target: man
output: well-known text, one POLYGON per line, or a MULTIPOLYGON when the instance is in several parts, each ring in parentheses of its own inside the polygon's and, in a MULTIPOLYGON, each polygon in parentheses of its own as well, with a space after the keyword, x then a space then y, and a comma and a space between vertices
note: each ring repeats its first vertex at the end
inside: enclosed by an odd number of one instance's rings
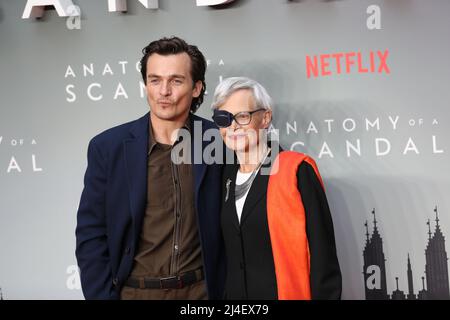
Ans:
MULTIPOLYGON (((141 71, 146 88, 150 112, 140 119, 109 129, 93 138, 88 146, 88 165, 78 212, 76 233, 77 243, 76 252, 84 296, 88 299, 217 299, 222 297, 224 281, 224 267, 223 246, 219 219, 221 168, 219 164, 206 165, 201 158, 201 163, 172 161, 172 151, 180 143, 189 143, 189 150, 193 160, 198 140, 194 128, 201 124, 202 132, 214 128, 214 124, 193 114, 202 102, 205 89, 206 60, 196 46, 190 45, 180 38, 172 37, 154 41, 144 48, 141 63, 141 71), (191 141, 180 139, 179 129, 188 130, 193 136, 191 141)), ((199 145, 202 150, 208 145, 204 142, 199 145)))

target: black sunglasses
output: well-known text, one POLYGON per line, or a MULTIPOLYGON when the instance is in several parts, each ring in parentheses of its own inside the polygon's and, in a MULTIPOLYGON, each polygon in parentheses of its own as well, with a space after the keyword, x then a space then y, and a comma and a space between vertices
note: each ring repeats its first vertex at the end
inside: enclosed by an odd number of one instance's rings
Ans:
POLYGON ((260 111, 266 111, 266 109, 260 108, 253 111, 245 111, 237 113, 234 115, 228 111, 222 110, 214 110, 213 115, 213 120, 218 127, 224 128, 229 127, 232 123, 234 119, 238 125, 246 125, 250 123, 252 118, 253 113, 260 111))

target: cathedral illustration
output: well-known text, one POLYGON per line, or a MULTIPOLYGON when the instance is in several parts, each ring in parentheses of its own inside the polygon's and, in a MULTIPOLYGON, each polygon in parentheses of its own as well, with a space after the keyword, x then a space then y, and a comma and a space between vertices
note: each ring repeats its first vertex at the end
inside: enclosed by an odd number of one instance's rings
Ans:
POLYGON ((425 256, 426 260, 424 274, 422 278, 421 288, 416 295, 414 289, 413 273, 409 253, 407 255, 406 272, 408 287, 408 292, 406 293, 399 288, 398 281, 398 277, 395 278, 396 282, 396 289, 389 295, 387 291, 386 280, 386 261, 383 248, 383 241, 377 226, 377 222, 374 208, 372 212, 373 216, 373 232, 370 236, 367 220, 365 224, 366 234, 366 243, 363 251, 364 265, 363 269, 365 292, 365 298, 368 300, 437 300, 450 299, 449 282, 447 255, 445 248, 445 238, 440 227, 437 207, 434 208, 436 223, 434 233, 431 232, 431 225, 429 219, 427 223, 428 229, 428 241, 425 251, 425 256), (376 275, 376 281, 372 279, 374 274, 376 275))

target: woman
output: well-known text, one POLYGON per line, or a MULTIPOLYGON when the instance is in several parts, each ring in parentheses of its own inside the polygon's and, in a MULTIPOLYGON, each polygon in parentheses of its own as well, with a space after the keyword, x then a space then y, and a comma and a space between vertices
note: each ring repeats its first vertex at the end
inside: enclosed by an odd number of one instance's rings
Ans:
POLYGON ((212 106, 214 113, 213 118, 227 147, 234 151, 238 164, 226 164, 224 172, 221 222, 227 257, 227 277, 225 291, 225 299, 339 299, 341 292, 341 275, 336 252, 333 225, 321 178, 314 160, 302 153, 285 151, 274 146, 272 151, 265 135, 272 119, 272 100, 263 87, 255 81, 244 77, 234 77, 223 80, 215 90, 212 106))

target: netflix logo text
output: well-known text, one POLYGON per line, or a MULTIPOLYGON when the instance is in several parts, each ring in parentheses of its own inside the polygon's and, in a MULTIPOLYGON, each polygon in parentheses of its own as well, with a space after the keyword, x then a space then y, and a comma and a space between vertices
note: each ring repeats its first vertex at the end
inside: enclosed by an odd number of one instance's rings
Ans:
POLYGON ((390 69, 388 63, 389 50, 382 50, 372 51, 365 53, 359 51, 331 53, 309 56, 311 55, 306 55, 306 76, 308 79, 326 76, 339 75, 343 74, 358 73, 362 74, 367 73, 390 74, 390 69))

